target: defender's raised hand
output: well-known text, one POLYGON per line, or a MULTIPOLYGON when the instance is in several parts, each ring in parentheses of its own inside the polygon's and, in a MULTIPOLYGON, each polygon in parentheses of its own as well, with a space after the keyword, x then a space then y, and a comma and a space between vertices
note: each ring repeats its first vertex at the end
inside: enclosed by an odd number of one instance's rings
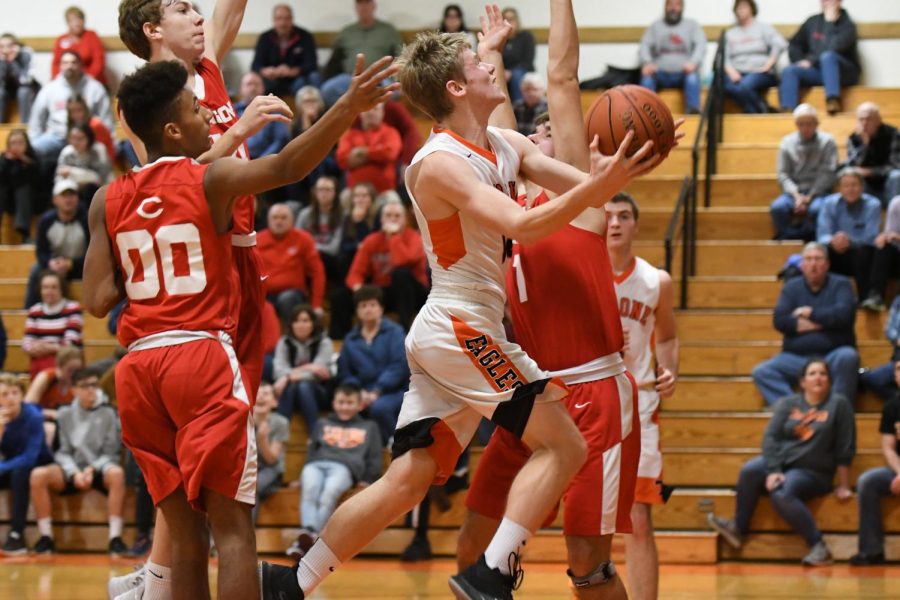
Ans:
POLYGON ((503 48, 511 33, 513 28, 511 24, 503 18, 501 9, 498 5, 494 4, 485 5, 485 14, 480 16, 481 30, 477 35, 478 42, 477 54, 483 59, 488 53, 495 52, 502 53, 503 48))

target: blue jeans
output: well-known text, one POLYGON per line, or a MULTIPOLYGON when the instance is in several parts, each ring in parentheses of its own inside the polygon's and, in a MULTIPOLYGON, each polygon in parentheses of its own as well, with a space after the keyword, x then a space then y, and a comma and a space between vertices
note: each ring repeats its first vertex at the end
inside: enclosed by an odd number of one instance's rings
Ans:
POLYGON ((891 496, 890 485, 896 475, 892 469, 887 466, 868 470, 861 475, 857 482, 857 487, 859 514, 859 535, 858 548, 860 553, 869 556, 884 553, 884 531, 882 518, 881 503, 882 497, 891 496))
POLYGON ((898 388, 895 382, 893 374, 894 370, 894 362, 889 362, 869 370, 861 374, 859 378, 861 386, 877 394, 882 400, 887 401, 894 398, 897 394, 898 388))
POLYGON ((253 508, 251 513, 253 522, 256 523, 261 504, 279 490, 282 484, 282 471, 275 465, 268 465, 264 464, 260 461, 257 475, 256 498, 256 503, 253 508))
POLYGON ((726 76, 724 86, 726 95, 738 103, 744 113, 758 114, 767 112, 766 103, 762 97, 761 92, 777 85, 777 79, 770 73, 741 73, 742 79, 736 83, 726 76))
POLYGON ((794 198, 789 194, 782 194, 770 204, 770 214, 775 232, 775 239, 781 240, 792 239, 811 240, 815 238, 816 222, 825 196, 819 196, 812 198, 809 204, 807 214, 802 221, 794 222, 794 198))
POLYGON ((690 74, 680 73, 672 73, 663 71, 659 71, 653 76, 641 76, 640 85, 655 92, 659 88, 682 88, 684 95, 685 107, 688 112, 695 111, 699 112, 700 108, 700 79, 697 70, 690 74))
POLYGON ((341 463, 325 460, 317 460, 306 464, 303 468, 301 475, 301 482, 302 492, 300 504, 300 520, 303 527, 316 532, 320 532, 334 511, 338 502, 343 495, 353 484, 353 476, 348 467, 341 463))
MULTIPOLYGON (((772 405, 782 398, 793 393, 792 387, 798 382, 802 367, 810 357, 786 352, 782 352, 756 366, 752 372, 753 381, 768 405, 772 405)), ((850 346, 840 346, 824 356, 831 372, 833 393, 842 395, 852 404, 856 396, 859 362, 859 355, 856 349, 850 346)))
POLYGON ((883 207, 887 208, 893 198, 900 196, 900 169, 892 169, 888 175, 881 198, 883 207))
POLYGON ((290 420, 295 411, 299 411, 304 419, 308 434, 313 432, 321 410, 327 409, 329 405, 329 400, 326 387, 317 380, 303 380, 296 382, 289 383, 278 400, 278 406, 277 410, 281 415, 290 420))
POLYGON ((0 489, 9 489, 11 498, 10 530, 23 534, 26 526, 26 521, 30 497, 30 474, 35 466, 29 466, 13 470, 0 475, 0 489))
MULTIPOLYGON (((789 468, 784 471, 785 479, 780 488, 769 494, 771 504, 782 519, 812 547, 821 540, 822 536, 805 502, 830 492, 832 488, 832 476, 814 470, 802 468, 789 468)), ((736 500, 735 525, 742 536, 747 534, 752 516, 761 495, 766 493, 765 484, 767 476, 764 460, 761 456, 749 461, 742 467, 736 487, 737 495, 736 500)))
POLYGON ((367 408, 368 416, 377 423, 381 436, 382 445, 387 445, 395 430, 405 391, 401 391, 386 393, 379 396, 372 405, 367 408))
POLYGON ((66 144, 66 140, 62 139, 51 133, 46 132, 30 140, 33 148, 36 153, 41 160, 48 160, 56 163, 59 155, 66 144))
POLYGON ((826 98, 840 98, 841 86, 854 85, 858 83, 860 75, 860 69, 850 61, 833 51, 827 51, 821 54, 818 65, 807 67, 801 67, 796 64, 792 64, 785 68, 782 73, 779 91, 780 104, 783 109, 793 109, 798 105, 800 87, 824 85, 826 98))

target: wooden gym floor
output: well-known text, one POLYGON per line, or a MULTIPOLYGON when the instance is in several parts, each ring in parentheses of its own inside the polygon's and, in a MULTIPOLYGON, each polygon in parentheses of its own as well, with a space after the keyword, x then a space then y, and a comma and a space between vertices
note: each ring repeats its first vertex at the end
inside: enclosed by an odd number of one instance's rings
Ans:
MULTIPOLYGON (((660 600, 836 599, 849 600, 898 598, 900 566, 859 568, 853 569, 844 564, 826 568, 810 569, 792 565, 753 563, 726 563, 713 566, 687 566, 665 565, 661 567, 660 600)), ((106 597, 106 582, 110 574, 125 574, 134 564, 126 560, 113 560, 101 555, 66 554, 44 559, 21 557, 0 559, 0 598, 12 600, 95 600, 106 597)), ((455 571, 454 563, 446 559, 406 566, 395 560, 356 560, 343 567, 316 591, 314 599, 380 599, 388 600, 438 598, 448 598, 447 577, 455 571)), ((567 580, 561 564, 528 564, 524 585, 516 597, 523 599, 566 599, 567 580)))

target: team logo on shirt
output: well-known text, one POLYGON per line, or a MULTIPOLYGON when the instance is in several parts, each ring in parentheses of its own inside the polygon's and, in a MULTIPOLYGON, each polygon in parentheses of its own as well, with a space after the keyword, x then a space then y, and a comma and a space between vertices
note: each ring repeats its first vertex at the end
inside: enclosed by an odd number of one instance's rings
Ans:
POLYGON ((797 422, 792 429, 796 438, 802 441, 807 441, 814 437, 816 430, 812 427, 813 423, 822 423, 827 421, 829 416, 829 411, 821 411, 811 408, 807 411, 803 412, 796 408, 790 412, 789 419, 797 422))
POLYGON ((157 207, 155 210, 149 211, 144 206, 155 205, 162 205, 162 200, 157 197, 151 197, 142 201, 136 211, 138 215, 146 219, 152 219, 160 216, 163 211, 163 207, 157 207))
POLYGON ((366 442, 366 430, 362 428, 344 427, 325 425, 323 428, 322 439, 324 443, 330 446, 345 449, 358 447, 366 442))
POLYGON ((235 110, 230 102, 228 102, 212 111, 212 117, 211 121, 221 124, 227 124, 236 119, 236 114, 235 110))
POLYGON ((653 313, 653 307, 647 305, 639 301, 625 297, 619 298, 619 308, 621 318, 628 319, 636 321, 645 326, 648 319, 653 313))

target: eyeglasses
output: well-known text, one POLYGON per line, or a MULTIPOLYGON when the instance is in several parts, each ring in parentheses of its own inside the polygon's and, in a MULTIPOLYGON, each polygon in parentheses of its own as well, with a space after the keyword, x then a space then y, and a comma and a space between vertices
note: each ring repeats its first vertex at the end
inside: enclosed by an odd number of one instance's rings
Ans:
POLYGON ((100 386, 99 382, 95 381, 93 382, 83 382, 76 384, 75 388, 76 387, 83 389, 98 389, 100 386))

